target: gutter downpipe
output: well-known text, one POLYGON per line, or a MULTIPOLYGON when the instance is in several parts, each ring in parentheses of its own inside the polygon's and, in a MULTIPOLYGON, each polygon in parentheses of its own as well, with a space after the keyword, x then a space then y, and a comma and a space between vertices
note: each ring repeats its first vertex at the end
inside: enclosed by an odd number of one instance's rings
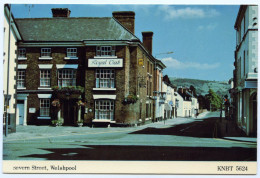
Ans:
POLYGON ((5 102, 6 102, 5 108, 6 114, 5 129, 5 135, 7 138, 8 134, 8 128, 9 122, 8 124, 9 117, 7 108, 8 110, 9 108, 9 74, 10 58, 10 41, 11 25, 11 5, 10 3, 9 18, 9 27, 8 42, 9 42, 8 45, 8 57, 7 72, 7 89, 5 102))

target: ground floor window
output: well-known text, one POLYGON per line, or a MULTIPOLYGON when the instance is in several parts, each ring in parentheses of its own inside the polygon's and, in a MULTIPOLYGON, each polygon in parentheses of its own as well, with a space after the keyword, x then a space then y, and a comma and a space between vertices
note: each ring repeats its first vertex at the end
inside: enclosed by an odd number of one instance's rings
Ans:
POLYGON ((40 99, 40 116, 50 116, 50 99, 40 99))
POLYGON ((112 100, 96 100, 95 103, 95 119, 101 119, 114 120, 114 101, 112 100))

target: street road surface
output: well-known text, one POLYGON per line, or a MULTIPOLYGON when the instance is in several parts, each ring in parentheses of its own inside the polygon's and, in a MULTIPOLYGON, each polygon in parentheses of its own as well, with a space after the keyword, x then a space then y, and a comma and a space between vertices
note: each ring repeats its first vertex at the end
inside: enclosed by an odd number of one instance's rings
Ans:
POLYGON ((164 122, 158 122, 136 127, 126 127, 94 128, 84 127, 80 128, 74 127, 67 127, 33 126, 18 126, 17 133, 10 134, 3 142, 3 159, 6 160, 144 160, 191 161, 256 161, 256 143, 235 141, 215 138, 215 124, 219 116, 219 112, 207 113, 197 118, 179 118, 169 119, 164 122))

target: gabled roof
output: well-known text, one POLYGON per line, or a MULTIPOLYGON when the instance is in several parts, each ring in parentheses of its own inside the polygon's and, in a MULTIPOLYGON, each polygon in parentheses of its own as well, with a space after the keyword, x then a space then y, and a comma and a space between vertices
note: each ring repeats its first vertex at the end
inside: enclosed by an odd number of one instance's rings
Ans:
POLYGON ((99 18, 81 17, 71 17, 67 18, 32 18, 16 19, 16 22, 24 40, 25 41, 40 41, 38 42, 47 41, 71 41, 94 40, 139 40, 139 39, 119 24, 114 18, 110 17, 99 18))

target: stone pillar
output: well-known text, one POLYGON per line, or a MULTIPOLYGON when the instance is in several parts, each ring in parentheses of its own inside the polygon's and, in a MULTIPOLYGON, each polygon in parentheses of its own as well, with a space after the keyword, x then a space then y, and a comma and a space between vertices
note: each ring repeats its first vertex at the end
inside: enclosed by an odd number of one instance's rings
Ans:
POLYGON ((58 116, 57 115, 59 121, 61 118, 61 109, 60 109, 57 114, 58 116))
POLYGON ((24 121, 23 125, 27 125, 27 97, 25 97, 24 102, 24 121))
POLYGON ((81 119, 81 106, 79 106, 78 113, 78 119, 76 120, 80 121, 81 119))

